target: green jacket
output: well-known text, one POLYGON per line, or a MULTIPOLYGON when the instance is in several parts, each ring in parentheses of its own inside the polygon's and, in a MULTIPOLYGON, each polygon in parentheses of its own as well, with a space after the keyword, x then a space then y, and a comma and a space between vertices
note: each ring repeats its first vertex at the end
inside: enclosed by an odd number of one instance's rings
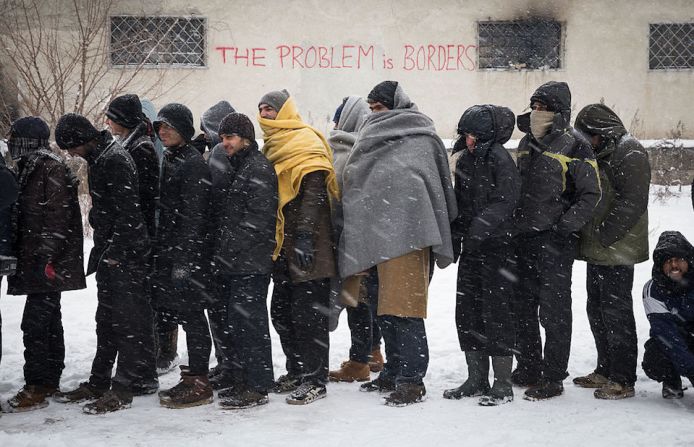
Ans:
POLYGON ((581 231, 580 239, 579 258, 591 264, 604 265, 632 265, 649 260, 648 233, 648 206, 650 179, 650 166, 647 153, 638 140, 628 134, 621 121, 613 111, 601 104, 593 104, 584 108, 577 117, 575 127, 588 135, 601 135, 604 143, 596 150, 602 193, 601 199, 594 211, 592 219, 581 231))

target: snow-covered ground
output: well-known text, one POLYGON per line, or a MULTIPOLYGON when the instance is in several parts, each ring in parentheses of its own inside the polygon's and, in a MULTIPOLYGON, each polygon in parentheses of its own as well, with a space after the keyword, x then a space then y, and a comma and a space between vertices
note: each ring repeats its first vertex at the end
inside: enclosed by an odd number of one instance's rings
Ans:
MULTIPOLYGON (((435 274, 430 293, 429 317, 426 321, 431 357, 426 383, 429 398, 424 403, 403 408, 393 408, 382 405, 382 396, 357 392, 358 384, 329 384, 327 398, 304 407, 285 405, 283 397, 272 395, 270 405, 242 411, 222 411, 215 404, 186 410, 171 410, 160 407, 156 395, 136 398, 131 409, 103 416, 84 416, 79 405, 64 405, 52 402, 46 409, 22 414, 3 414, 0 420, 0 446, 149 446, 242 446, 290 445, 313 446, 469 446, 492 445, 577 446, 694 446, 694 390, 688 390, 681 401, 666 401, 660 397, 660 384, 647 379, 639 367, 636 398, 620 401, 600 401, 592 398, 592 391, 574 387, 567 378, 565 395, 548 401, 531 403, 520 398, 523 390, 515 389, 516 401, 505 406, 487 408, 478 406, 475 399, 449 401, 440 397, 445 388, 458 385, 465 377, 464 357, 459 349, 454 324, 454 296, 456 268, 450 267, 435 274)), ((94 320, 96 289, 93 276, 88 279, 88 289, 63 294, 63 316, 67 356, 61 387, 69 389, 87 378, 95 347, 94 320)), ((22 386, 23 349, 20 325, 24 299, 5 296, 3 283, 2 307, 4 352, 0 369, 0 398, 7 399, 22 386)), ((569 370, 572 377, 590 372, 594 366, 594 346, 585 311, 585 263, 577 262, 574 269, 573 286, 574 332, 569 370)), ((694 241, 694 214, 691 207, 689 188, 684 188, 678 197, 672 197, 665 203, 656 200, 653 193, 650 209, 650 231, 651 249, 661 231, 675 229, 694 241)), ((650 276, 651 263, 637 265, 634 285, 635 309, 641 356, 649 327, 640 300, 642 286, 650 276)), ((349 336, 344 313, 338 330, 331 335, 331 367, 336 367, 347 357, 349 336)), ((273 332, 275 375, 283 373, 284 360, 277 337, 273 332)), ((172 373, 161 378, 161 385, 166 388, 176 383, 177 377, 172 373)), ((185 343, 181 338, 178 351, 185 353, 185 343)))

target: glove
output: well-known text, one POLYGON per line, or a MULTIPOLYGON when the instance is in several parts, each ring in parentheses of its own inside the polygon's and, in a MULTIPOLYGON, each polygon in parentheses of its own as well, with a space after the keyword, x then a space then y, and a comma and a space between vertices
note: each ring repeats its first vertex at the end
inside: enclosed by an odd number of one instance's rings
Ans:
POLYGON ((44 270, 44 274, 47 279, 51 281, 55 279, 56 275, 55 270, 53 264, 49 262, 45 265, 44 270))
POLYGON ((181 289, 187 286, 189 280, 191 276, 191 272, 187 266, 174 266, 172 270, 171 276, 172 284, 175 289, 181 289))
POLYGON ((314 259, 314 250, 313 238, 311 234, 297 234, 294 247, 295 257, 295 261, 303 271, 310 271, 313 269, 314 259))
POLYGON ((462 239, 460 238, 453 237, 452 239, 453 253, 453 263, 457 263, 460 257, 462 250, 462 239))

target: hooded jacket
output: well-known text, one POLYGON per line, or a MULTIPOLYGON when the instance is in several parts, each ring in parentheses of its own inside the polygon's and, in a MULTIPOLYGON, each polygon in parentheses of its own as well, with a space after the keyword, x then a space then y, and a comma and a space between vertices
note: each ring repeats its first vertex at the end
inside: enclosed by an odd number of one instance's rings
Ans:
POLYGON ((643 291, 643 302, 646 314, 650 324, 650 336, 657 341, 661 349, 671 361, 680 375, 694 378, 694 354, 687 344, 692 342, 694 331, 694 248, 681 233, 674 231, 666 231, 661 234, 653 254, 653 264, 652 279, 645 284, 643 291), (665 275, 662 268, 665 260, 675 257, 684 258, 690 267, 682 282, 676 282, 665 275))
POLYGON ((468 109, 462 116, 458 125, 458 132, 461 136, 454 148, 454 152, 463 151, 456 163, 454 188, 458 207, 458 216, 452 224, 452 238, 463 240, 463 251, 468 252, 476 250, 482 242, 488 239, 508 236, 512 228, 512 216, 520 195, 520 176, 510 155, 503 145, 510 139, 515 123, 515 117, 509 109, 493 105, 477 105, 468 109), (472 154, 465 146, 465 133, 474 134, 477 139, 475 148, 472 154))
POLYGON ((592 264, 605 265, 633 265, 647 260, 649 256, 648 243, 648 205, 650 180, 651 176, 648 155, 640 143, 628 133, 618 116, 606 106, 601 104, 593 104, 585 107, 578 115, 575 124, 576 129, 588 135, 601 135, 603 144, 595 150, 599 169, 602 195, 590 221, 581 231, 579 258, 592 264))
POLYGON ((210 140, 209 148, 213 149, 217 144, 221 143, 221 139, 218 133, 218 130, 221 122, 227 115, 235 112, 235 110, 228 101, 221 101, 216 104, 204 112, 201 119, 201 130, 207 135, 210 140))
POLYGON ((529 114, 520 115, 517 120, 519 130, 526 133, 518 146, 518 167, 521 177, 521 194, 519 203, 514 215, 514 231, 519 234, 552 230, 564 238, 577 232, 588 222, 600 197, 600 190, 597 171, 597 165, 589 142, 577 131, 570 126, 570 116, 571 96, 567 83, 551 81, 540 86, 531 98, 542 102, 555 112, 553 123, 547 134, 538 141, 530 133, 529 114))

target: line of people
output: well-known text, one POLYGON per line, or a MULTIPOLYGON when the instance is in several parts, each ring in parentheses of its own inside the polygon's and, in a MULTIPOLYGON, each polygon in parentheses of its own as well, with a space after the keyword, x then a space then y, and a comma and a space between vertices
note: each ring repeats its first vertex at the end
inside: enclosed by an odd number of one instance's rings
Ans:
MULTIPOLYGON (((571 95, 566 82, 547 82, 530 97, 530 112, 516 117, 507 107, 475 105, 464 112, 457 128, 455 185, 451 178, 448 155, 431 119, 419 111, 398 82, 386 81, 376 85, 366 98, 347 96, 334 114, 335 129, 328 138, 302 120, 292 96, 285 90, 269 92, 259 100, 257 119, 266 142, 260 152, 251 120, 223 100, 202 115, 202 136, 197 137, 191 111, 183 104, 167 104, 150 122, 136 94, 114 98, 106 113, 109 131, 100 131, 84 117, 67 113, 55 126, 56 145, 88 163, 94 243, 86 274, 96 273, 98 305, 96 315, 97 347, 88 381, 69 391, 58 390, 65 357, 60 309, 60 292, 85 288, 82 253, 82 229, 76 180, 63 160, 49 149, 50 128, 38 117, 24 117, 12 124, 7 147, 17 163, 18 197, 3 185, 4 216, 12 222, 3 228, 4 253, 17 255, 16 273, 9 277, 9 294, 28 295, 23 321, 26 386, 7 402, 12 412, 45 407, 49 397, 58 402, 86 402, 85 413, 98 414, 130 407, 133 397, 159 391, 158 376, 175 365, 178 325, 186 334, 189 364, 181 367, 181 382, 158 394, 162 407, 182 408, 211 403, 216 387, 222 408, 239 409, 268 403, 268 392, 287 394, 287 404, 307 404, 326 396, 327 381, 364 381, 359 390, 387 392, 386 405, 403 406, 424 400, 429 354, 425 325, 429 284, 434 270, 459 261, 455 321, 469 371, 463 385, 444 391, 444 398, 480 397, 480 405, 491 406, 513 401, 513 384, 527 388, 524 398, 539 401, 563 394, 571 340, 571 275, 574 258, 588 261, 588 314, 597 349, 596 370, 573 381, 577 386, 595 389, 595 398, 616 399, 634 396, 637 344, 632 301, 633 265, 648 259, 648 192, 650 173, 647 154, 611 109, 598 103, 585 107, 570 126, 571 95), (347 306, 352 342, 349 357, 338 370, 328 371, 329 333, 336 303, 347 306), (266 299, 271 279, 273 283, 270 317, 286 357, 286 373, 274 380, 266 299), (516 163, 504 146, 516 126, 527 135, 520 141, 516 163), (154 137, 166 147, 160 169, 154 137), (217 366, 211 372, 208 361, 214 344, 217 366), (489 385, 490 358, 495 376, 489 385), (387 362, 380 353, 382 336, 387 362), (544 350, 539 325, 545 330, 544 350)), ((676 289, 691 294, 686 268, 693 260, 688 254, 673 271, 681 274, 676 289)), ((655 335, 649 352, 669 356, 668 343, 655 335)), ((678 397, 675 372, 658 374, 678 397)))

